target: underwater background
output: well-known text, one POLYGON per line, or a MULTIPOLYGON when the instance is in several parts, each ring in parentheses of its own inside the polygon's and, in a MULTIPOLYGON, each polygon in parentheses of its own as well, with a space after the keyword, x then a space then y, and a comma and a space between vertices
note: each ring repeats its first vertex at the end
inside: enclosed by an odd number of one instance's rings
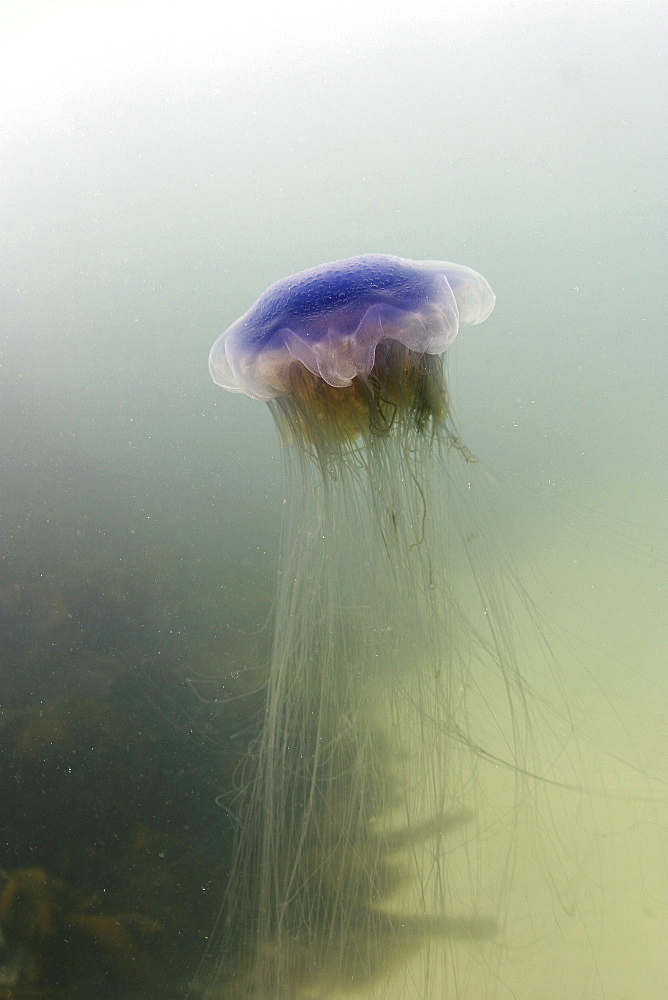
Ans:
MULTIPOLYGON (((239 758, 238 739, 262 713, 257 679, 268 659, 283 490, 276 432, 263 404, 219 391, 206 372, 209 347, 271 281, 327 260, 370 252, 462 262, 485 274, 498 298, 485 327, 465 329, 448 353, 450 389, 459 432, 490 485, 495 546, 508 555, 536 612, 519 625, 545 784, 515 817, 516 856, 476 875, 480 892, 505 896, 504 938, 484 960, 469 959, 455 996, 467 998, 658 1000, 666 995, 666 728, 667 263, 665 10, 662 5, 586 2, 295 7, 255 7, 225 15, 209 4, 27 4, 3 10, 0 59, 1 201, 0 402, 0 997, 184 997, 217 915, 234 826, 223 801, 239 758), (561 733, 539 731, 546 704, 569 705, 561 733)), ((494 859, 496 829, 514 808, 514 776, 490 765, 479 770, 477 829, 494 859)))

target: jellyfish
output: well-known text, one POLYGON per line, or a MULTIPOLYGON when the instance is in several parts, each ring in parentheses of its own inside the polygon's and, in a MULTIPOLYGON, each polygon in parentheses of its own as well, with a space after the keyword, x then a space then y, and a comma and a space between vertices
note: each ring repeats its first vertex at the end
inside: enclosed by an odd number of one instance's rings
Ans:
MULTIPOLYGON (((456 941, 472 947, 494 935, 494 916, 463 897, 453 844, 466 842, 470 823, 471 757, 475 741, 467 731, 466 704, 476 667, 484 658, 502 657, 501 684, 514 744, 521 743, 521 680, 500 634, 504 610, 484 596, 484 625, 470 621, 460 594, 460 579, 469 561, 464 530, 452 526, 473 459, 456 432, 443 358, 462 326, 481 324, 491 313, 496 299, 485 278, 465 265, 373 254, 325 264, 276 282, 212 345, 209 374, 219 386, 267 403, 282 443, 285 495, 273 638, 261 725, 249 735, 233 801, 238 836, 209 964, 212 996, 281 1000, 337 996, 441 996, 448 956, 456 941)), ((474 570, 467 577, 481 593, 481 575, 474 570)))

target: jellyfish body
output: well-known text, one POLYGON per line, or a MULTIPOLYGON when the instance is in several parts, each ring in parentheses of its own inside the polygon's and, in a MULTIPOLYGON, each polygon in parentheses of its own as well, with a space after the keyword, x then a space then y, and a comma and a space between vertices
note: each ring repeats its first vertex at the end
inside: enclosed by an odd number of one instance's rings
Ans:
POLYGON ((282 280, 271 286, 214 344, 209 356, 209 369, 213 380, 224 388, 266 401, 291 391, 290 369, 298 361, 314 376, 335 388, 349 387, 355 377, 367 377, 373 369, 379 342, 395 342, 416 353, 439 356, 451 345, 461 324, 477 324, 488 318, 496 299, 484 277, 462 265, 433 261, 418 262, 387 255, 366 255, 323 265, 282 280))
MULTIPOLYGON (((267 402, 284 445, 287 502, 282 538, 273 642, 261 732, 254 730, 240 773, 240 787, 230 806, 238 816, 238 841, 213 952, 212 995, 271 1000, 337 995, 343 990, 383 991, 391 969, 422 952, 424 984, 443 960, 445 939, 485 937, 491 926, 485 915, 462 913, 448 893, 440 835, 456 827, 460 804, 451 781, 457 754, 452 740, 461 686, 457 603, 450 599, 453 550, 447 536, 448 455, 454 450, 460 465, 467 462, 452 425, 442 356, 463 324, 482 323, 494 306, 494 296, 484 277, 460 265, 373 255, 323 265, 276 283, 214 343, 209 360, 210 374, 219 385, 267 402)), ((401 996, 425 989, 413 968, 401 996)))

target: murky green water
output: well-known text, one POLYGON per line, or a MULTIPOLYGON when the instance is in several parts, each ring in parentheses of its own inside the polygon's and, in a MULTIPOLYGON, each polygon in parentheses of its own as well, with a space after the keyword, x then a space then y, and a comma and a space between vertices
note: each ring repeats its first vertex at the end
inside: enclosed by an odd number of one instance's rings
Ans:
MULTIPOLYGON (((2 74, 1 560, 0 996, 186 996, 247 998, 249 988, 195 976, 223 900, 238 824, 234 804, 240 764, 262 728, 284 490, 277 437, 264 405, 217 390, 205 370, 209 346, 271 281, 319 262, 369 251, 460 261, 482 271, 498 296, 485 327, 464 330, 448 355, 450 387, 459 430, 475 458, 471 503, 484 533, 465 539, 495 594, 500 635, 510 635, 524 681, 515 716, 493 657, 471 657, 461 720, 476 751, 460 769, 451 804, 469 817, 435 843, 410 845, 420 878, 439 852, 458 911, 494 917, 497 929, 488 941, 436 941, 372 983, 340 982, 331 995, 312 982, 295 988, 294 999, 335 995, 506 1000, 663 998, 666 988, 666 530, 665 364, 666 258, 664 14, 658 4, 507 5, 331 12, 331 20, 267 12, 272 30, 247 29, 241 12, 223 25, 207 7, 25 8, 4 23, 2 74), (513 727, 524 710, 529 723, 519 743, 513 727)), ((463 572, 451 584, 472 621, 486 615, 470 575, 463 572)))

